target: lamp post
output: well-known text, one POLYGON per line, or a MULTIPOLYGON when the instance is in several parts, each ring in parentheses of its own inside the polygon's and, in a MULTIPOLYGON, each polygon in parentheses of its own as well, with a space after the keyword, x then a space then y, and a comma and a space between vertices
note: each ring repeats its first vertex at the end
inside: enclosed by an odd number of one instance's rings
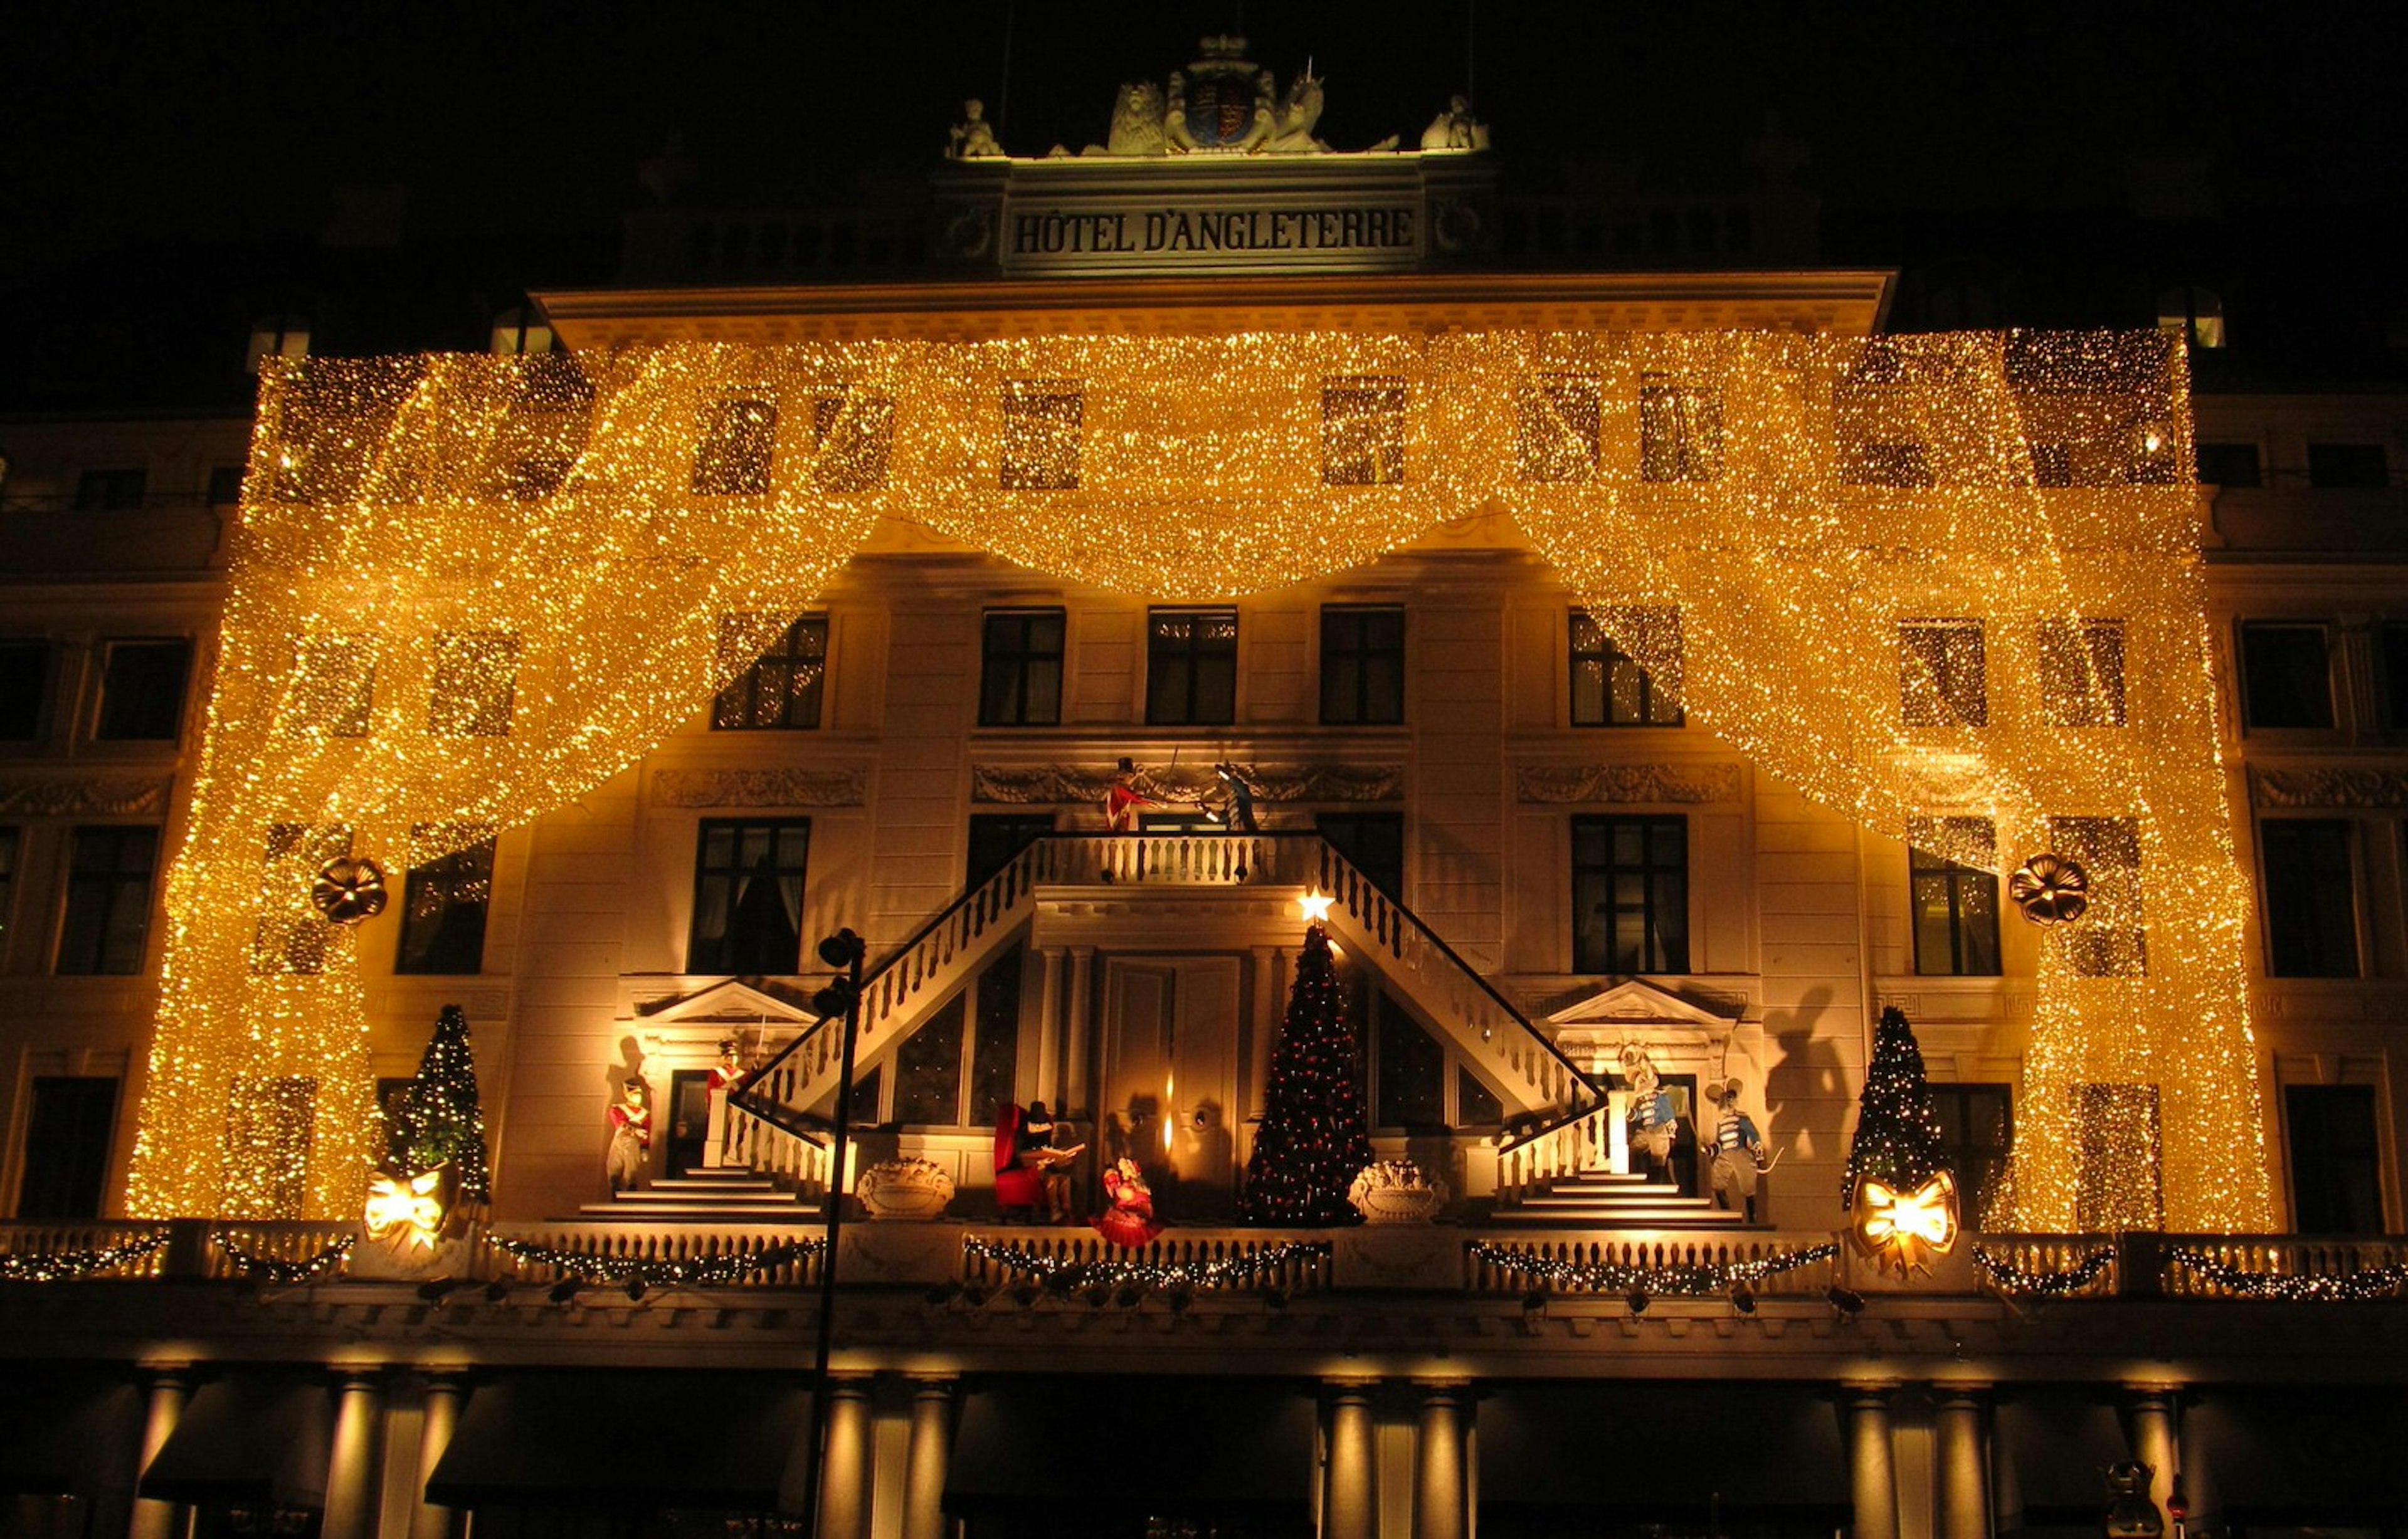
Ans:
POLYGON ((821 1278, 803 1513, 804 1532, 818 1533, 825 1472, 829 1361, 832 1347, 838 1252, 843 1208, 849 1133, 853 1104, 854 1062, 866 943, 848 927, 821 941, 817 954, 838 974, 813 995, 813 1006, 825 1018, 842 1017, 839 1083, 837 1093, 836 1124, 831 1144, 831 1176, 824 1195, 824 1247, 821 1258, 821 1278))

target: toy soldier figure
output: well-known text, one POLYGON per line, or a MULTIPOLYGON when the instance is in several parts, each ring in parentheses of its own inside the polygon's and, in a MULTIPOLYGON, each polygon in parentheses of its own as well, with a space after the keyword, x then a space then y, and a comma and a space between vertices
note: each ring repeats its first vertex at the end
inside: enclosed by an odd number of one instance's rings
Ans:
POLYGON ((609 1119, 612 1133, 608 1160, 608 1174, 612 1193, 636 1190, 642 1179, 652 1134, 651 1115, 642 1080, 631 1076, 623 1082, 623 1101, 609 1108, 609 1119))
POLYGON ((738 1039, 730 1038, 719 1042, 719 1059, 710 1072, 708 1082, 708 1123, 703 1162, 706 1167, 717 1167, 725 1163, 724 1153, 731 1124, 730 1095, 751 1076, 743 1066, 738 1039))

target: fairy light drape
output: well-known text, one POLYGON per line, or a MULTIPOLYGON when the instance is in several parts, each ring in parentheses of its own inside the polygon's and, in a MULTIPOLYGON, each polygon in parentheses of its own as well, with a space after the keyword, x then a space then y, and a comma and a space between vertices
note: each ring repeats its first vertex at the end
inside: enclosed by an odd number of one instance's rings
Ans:
POLYGON ((675 344, 571 357, 287 362, 265 380, 191 827, 170 880, 168 968, 129 1203, 136 1213, 340 1214, 355 1209, 375 1139, 359 974, 347 932, 324 932, 307 908, 308 857, 330 848, 418 863, 542 815, 640 759, 773 641, 887 516, 1068 579, 1164 600, 1229 599, 1363 564, 1455 517, 1501 508, 1663 691, 1774 777, 1870 829, 1989 869, 2071 844, 2094 869, 2094 915, 2043 945, 2011 1188, 2016 1224, 2247 1229, 2270 1218, 2240 947, 2247 893, 2225 819, 2181 354, 2157 335, 1985 334, 1878 339, 1717 334, 1298 333, 759 347, 675 344))

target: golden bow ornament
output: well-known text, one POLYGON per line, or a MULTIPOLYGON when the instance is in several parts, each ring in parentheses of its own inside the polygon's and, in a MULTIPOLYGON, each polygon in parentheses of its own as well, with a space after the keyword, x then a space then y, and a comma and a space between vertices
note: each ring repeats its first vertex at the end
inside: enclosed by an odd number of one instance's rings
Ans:
POLYGON ((1952 1174, 1942 1170, 1913 1190, 1902 1190, 1872 1178, 1862 1181, 1857 1190, 1853 1234, 1859 1249, 1884 1267, 1895 1266, 1901 1276, 1928 1266, 1930 1258, 1947 1254, 1955 1245, 1959 1230, 1959 1199, 1952 1174))
POLYGON ((433 1250, 446 1218, 446 1209, 438 1194, 446 1169, 438 1166, 413 1176, 377 1176, 372 1179, 364 1216, 364 1226, 369 1239, 396 1243, 413 1249, 433 1250))

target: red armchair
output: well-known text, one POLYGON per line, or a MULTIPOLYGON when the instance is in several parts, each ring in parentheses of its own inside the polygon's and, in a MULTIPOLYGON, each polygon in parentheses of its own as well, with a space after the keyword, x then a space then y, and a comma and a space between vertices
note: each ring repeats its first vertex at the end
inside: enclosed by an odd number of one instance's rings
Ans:
POLYGON ((1019 1158, 1024 1109, 1016 1104, 1005 1104, 998 1114, 994 1150, 996 1200, 999 1216, 1009 1217, 1014 1210, 1022 1210, 1031 1218, 1045 1206, 1043 1176, 1039 1171, 1021 1165, 1019 1158))

